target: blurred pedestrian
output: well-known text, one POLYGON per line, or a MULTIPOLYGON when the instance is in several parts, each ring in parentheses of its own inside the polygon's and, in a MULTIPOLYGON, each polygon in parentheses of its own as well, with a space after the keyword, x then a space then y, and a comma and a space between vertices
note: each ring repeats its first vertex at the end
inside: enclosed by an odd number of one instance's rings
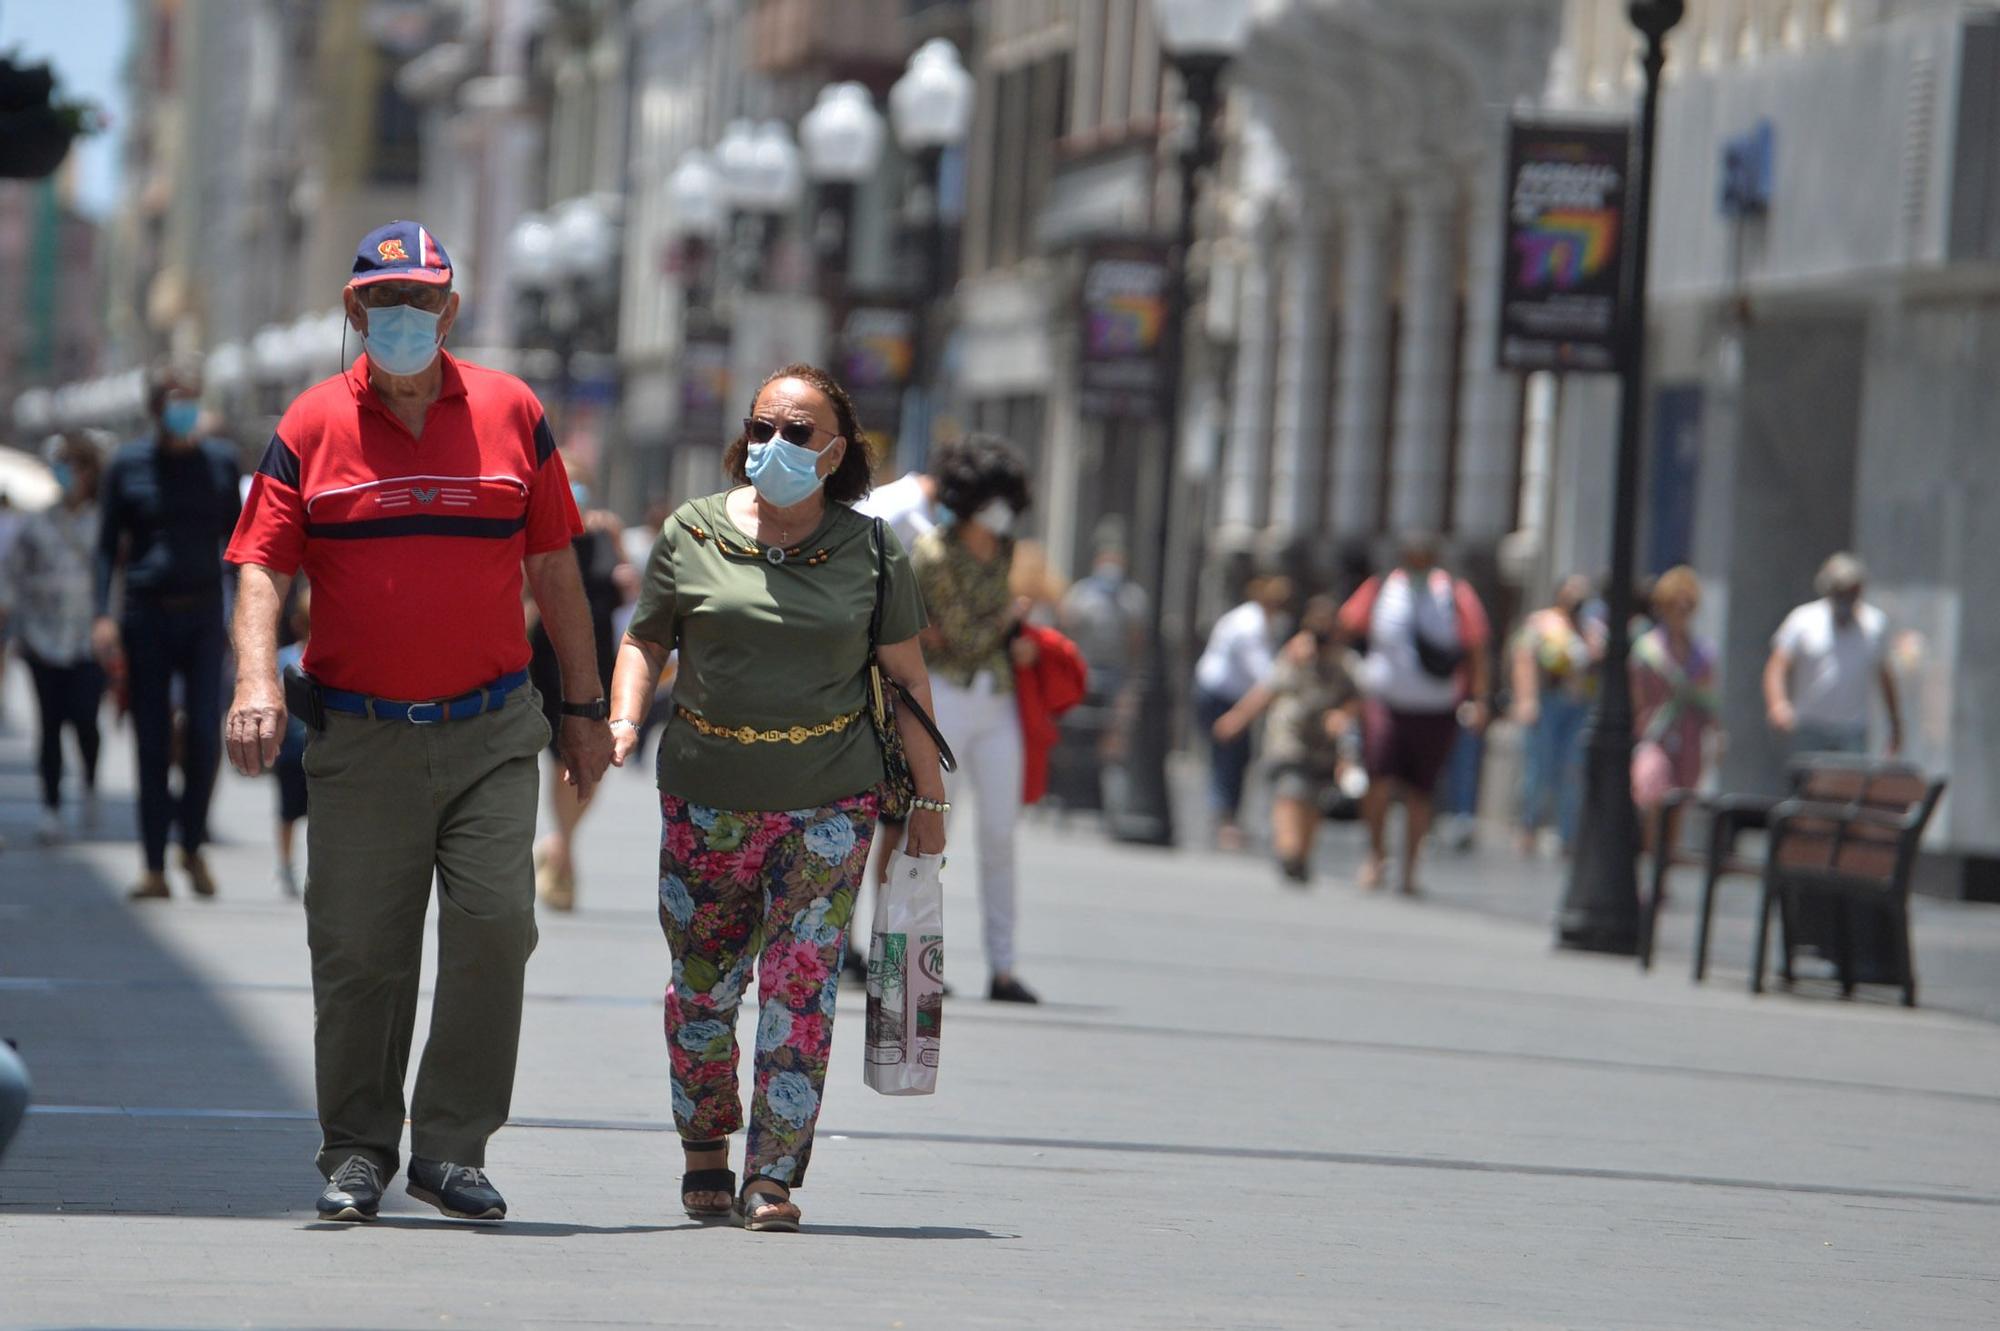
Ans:
POLYGON ((995 1002, 1036 1003, 1038 996, 1015 975, 1016 883, 1015 839, 1024 786, 1023 736, 1014 683, 1015 666, 1034 664, 1034 644, 1017 636, 1024 610, 1010 585, 1016 525, 1031 503, 1027 471, 1019 451, 996 436, 973 434, 938 449, 932 462, 947 520, 920 539, 910 555, 931 625, 922 636, 941 730, 959 762, 958 771, 945 782, 953 803, 974 794, 983 944, 990 972, 988 997, 995 1002))
POLYGON ((31 1099, 31 1084, 24 1064, 10 1041, 0 1038, 0 1158, 4 1158, 6 1150, 19 1128, 31 1099))
POLYGON ((540 752, 551 736, 530 685, 521 589, 524 575, 557 649, 563 686, 562 747, 570 779, 586 794, 608 766, 611 746, 586 600, 570 543, 583 527, 541 406, 523 382, 441 351, 460 309, 446 252, 426 228, 399 220, 372 231, 360 244, 342 301, 364 350, 348 370, 305 391, 278 422, 228 557, 242 568, 234 639, 240 668, 227 740, 234 765, 253 776, 277 758, 291 703, 308 721, 307 935, 313 962, 322 1219, 370 1220, 399 1158, 427 908, 436 881, 439 919, 432 1025, 409 1112, 411 1147, 407 1192, 455 1219, 501 1220, 507 1204, 484 1171, 487 1139, 507 1120, 516 1067, 526 962, 537 941, 531 860, 540 752), (314 586, 313 626, 302 669, 282 687, 274 655, 280 606, 301 568, 314 586))
POLYGON ((1902 721, 1895 680, 1888 661, 1886 615, 1863 599, 1867 572, 1860 559, 1843 551, 1828 558, 1814 583, 1818 599, 1791 610, 1776 633, 1762 679, 1769 724, 1776 733, 1788 737, 1793 753, 1823 752, 1861 754, 1868 752, 1871 694, 1879 690, 1888 727, 1887 752, 1892 758, 1902 750, 1902 721))
POLYGON ((1592 592, 1589 578, 1572 574, 1559 585, 1552 603, 1526 617, 1512 648, 1512 716, 1526 739, 1520 829, 1521 854, 1536 854, 1542 832, 1553 825, 1566 849, 1574 839, 1580 804, 1582 772, 1582 736, 1595 689, 1594 668, 1604 649, 1601 633, 1583 615, 1592 592))
MULTIPOLYGON (((297 824, 308 816, 309 788, 302 760, 310 737, 304 717, 292 713, 287 720, 284 740, 271 767, 278 791, 275 839, 277 884, 284 895, 295 899, 301 896, 300 881, 296 870, 295 855, 297 824)), ((288 620, 292 641, 278 649, 275 660, 281 677, 288 671, 303 672, 305 656, 311 641, 311 597, 309 584, 301 577, 293 589, 288 620)))
POLYGON ((1292 583, 1286 576, 1273 574, 1255 577, 1248 584, 1243 602, 1221 616, 1214 624, 1194 671, 1194 701, 1197 720, 1210 737, 1209 803, 1216 822, 1216 842, 1224 850, 1237 850, 1244 844, 1238 820, 1252 750, 1251 733, 1246 726, 1227 740, 1216 738, 1215 724, 1271 675, 1278 643, 1280 615, 1293 597, 1292 583))
POLYGON ((181 866, 197 896, 213 897, 217 886, 204 858, 210 805, 221 752, 223 670, 226 651, 222 549, 241 512, 238 463, 232 445, 200 434, 202 379, 197 365, 167 362, 149 375, 147 400, 152 432, 118 451, 103 477, 99 538, 96 552, 94 649, 101 665, 125 672, 136 743, 140 824, 145 870, 130 895, 136 900, 167 898, 166 851, 170 835, 179 835, 181 866), (114 588, 122 576, 122 613, 113 618, 114 588), (170 768, 181 771, 180 792, 171 790, 170 768), (184 719, 176 725, 176 689, 184 719))
POLYGON ((94 555, 98 537, 98 494, 102 465, 98 445, 84 434, 68 434, 55 441, 49 457, 62 494, 55 506, 29 516, 0 560, 0 618, 14 638, 31 674, 38 705, 38 769, 44 806, 37 837, 44 846, 60 841, 65 834, 61 791, 64 769, 63 731, 74 736, 82 769, 82 828, 94 831, 97 811, 97 776, 100 745, 99 714, 106 676, 94 657, 92 644, 94 555))
MULTIPOLYGON (((1670 789, 1697 789, 1701 778, 1708 735, 1717 726, 1716 654, 1711 644, 1694 636, 1692 625, 1702 591, 1697 575, 1687 566, 1677 566, 1658 577, 1653 588, 1653 626, 1632 645, 1630 672, 1634 697, 1635 746, 1632 767, 1633 796, 1640 813, 1642 837, 1648 854, 1657 849, 1657 813, 1670 789)), ((1678 844, 1680 809, 1667 829, 1666 845, 1678 844)))
MULTIPOLYGON (((619 639, 615 624, 628 580, 636 576, 623 556, 622 527, 616 513, 589 508, 591 495, 584 483, 572 477, 572 494, 583 516, 584 532, 572 541, 589 609, 602 695, 608 698, 619 639)), ((534 860, 537 898, 547 908, 561 912, 573 911, 576 900, 575 835, 595 792, 584 793, 564 779, 561 749, 551 738, 551 758, 544 784, 553 827, 535 846, 534 860)), ((561 674, 557 651, 546 626, 535 616, 530 633, 531 650, 530 677, 540 697, 553 736, 560 733, 561 674)))
POLYGON ((1216 740, 1229 743, 1262 715, 1264 722, 1262 758, 1268 769, 1272 793, 1272 843, 1281 872, 1288 881, 1302 885, 1310 883, 1312 854, 1324 807, 1340 779, 1344 741, 1359 719, 1359 695, 1348 663, 1349 649, 1339 638, 1339 603, 1329 596, 1309 598, 1301 615, 1301 630, 1281 651, 1270 675, 1213 724, 1216 740))
MULTIPOLYGON (((21 529, 24 514, 13 504, 11 493, 0 488, 0 562, 4 562, 21 529)), ((14 631, 4 617, 0 617, 0 722, 5 720, 7 692, 5 685, 9 643, 14 631)))
POLYGON ((1108 707, 1125 691, 1137 663, 1144 657, 1148 604, 1146 592, 1129 577, 1129 560, 1122 523, 1114 514, 1100 522, 1094 538, 1094 557, 1090 574, 1074 583, 1062 598, 1057 626, 1081 649, 1090 673, 1089 703, 1108 707))
MULTIPOLYGON (((648 562, 641 600, 622 644, 613 686, 615 762, 628 762, 668 652, 678 647, 682 667, 658 765, 662 815, 659 918, 674 958, 665 1012, 673 1113, 686 1157, 680 1197, 688 1216, 705 1221, 733 1218, 747 1229, 797 1231, 801 1215, 790 1194, 806 1177, 825 1085, 844 945, 874 832, 885 764, 867 714, 870 609, 881 596, 879 661, 926 706, 931 695, 917 638, 925 619, 915 577, 893 531, 852 511, 869 486, 868 447, 846 393, 823 369, 793 364, 766 379, 723 461, 738 488, 685 503, 665 526, 648 562), (738 1078, 737 1013, 755 968, 760 1002, 743 1192, 729 1167, 729 1136, 745 1124, 738 1078)), ((939 855, 945 846, 945 794, 936 747, 907 707, 898 716, 918 796, 907 823, 910 854, 939 855)))
POLYGON ((1460 704, 1470 704, 1464 721, 1483 730, 1490 671, 1486 650, 1490 633, 1485 609, 1470 585, 1440 566, 1437 540, 1426 533, 1411 533, 1400 540, 1397 568, 1365 582, 1340 610, 1342 631, 1367 647, 1360 680, 1364 698, 1364 743, 1370 783, 1363 809, 1371 843, 1359 880, 1368 891, 1382 887, 1387 863, 1386 823, 1390 803, 1399 796, 1404 806, 1404 852, 1400 889, 1406 895, 1418 894, 1417 860, 1432 817, 1434 791, 1460 732, 1460 704))
POLYGON ((938 484, 934 476, 913 469, 894 481, 877 487, 854 505, 855 512, 867 517, 880 517, 895 532, 906 551, 914 549, 917 540, 936 525, 938 484))

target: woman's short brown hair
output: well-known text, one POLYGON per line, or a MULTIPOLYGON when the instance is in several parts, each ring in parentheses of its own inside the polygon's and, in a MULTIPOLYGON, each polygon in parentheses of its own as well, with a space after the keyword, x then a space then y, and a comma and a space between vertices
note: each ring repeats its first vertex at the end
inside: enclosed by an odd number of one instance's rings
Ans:
POLYGON ((1676 565, 1660 575, 1652 588, 1651 602, 1657 613, 1658 608, 1671 602, 1680 601, 1687 603, 1691 608, 1699 604, 1701 593, 1701 585, 1697 574, 1688 565, 1676 565))
MULTIPOLYGON (((840 464, 825 478, 824 487, 828 499, 850 505, 867 496, 872 488, 873 450, 860 425, 849 395, 827 371, 809 364, 797 363, 786 366, 767 377, 754 393, 748 414, 754 414, 756 401, 766 387, 782 379, 796 379, 809 385, 827 399, 834 411, 838 434, 848 442, 840 464)), ((726 448, 723 460, 727 475, 737 484, 749 484, 746 468, 750 440, 743 432, 726 448)))

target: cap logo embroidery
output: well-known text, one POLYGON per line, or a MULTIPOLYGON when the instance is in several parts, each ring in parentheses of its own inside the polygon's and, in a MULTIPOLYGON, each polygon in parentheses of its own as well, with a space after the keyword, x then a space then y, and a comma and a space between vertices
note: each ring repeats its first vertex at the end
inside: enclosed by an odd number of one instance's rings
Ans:
POLYGON ((383 262, 395 261, 409 262, 409 257, 401 238, 391 238, 378 243, 378 255, 383 262))

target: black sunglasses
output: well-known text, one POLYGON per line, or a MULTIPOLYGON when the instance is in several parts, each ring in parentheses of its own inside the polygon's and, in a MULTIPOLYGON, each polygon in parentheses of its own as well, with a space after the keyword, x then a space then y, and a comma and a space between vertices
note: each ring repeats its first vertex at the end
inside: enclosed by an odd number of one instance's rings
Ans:
POLYGON ((808 447, 819 434, 835 435, 833 431, 825 431, 810 422, 797 420, 785 422, 783 426, 767 420, 752 418, 744 418, 743 425, 746 435, 753 442, 761 444, 770 442, 775 436, 794 446, 808 447))

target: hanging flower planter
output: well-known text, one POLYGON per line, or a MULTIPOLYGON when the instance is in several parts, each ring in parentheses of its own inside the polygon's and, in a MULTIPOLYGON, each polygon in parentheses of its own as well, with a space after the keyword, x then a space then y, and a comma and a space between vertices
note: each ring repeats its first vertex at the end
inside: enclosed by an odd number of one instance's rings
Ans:
POLYGON ((96 110, 87 104, 55 101, 55 79, 48 65, 19 65, 0 57, 0 178, 43 178, 53 173, 61 164, 77 136, 95 131, 98 122, 96 110))

